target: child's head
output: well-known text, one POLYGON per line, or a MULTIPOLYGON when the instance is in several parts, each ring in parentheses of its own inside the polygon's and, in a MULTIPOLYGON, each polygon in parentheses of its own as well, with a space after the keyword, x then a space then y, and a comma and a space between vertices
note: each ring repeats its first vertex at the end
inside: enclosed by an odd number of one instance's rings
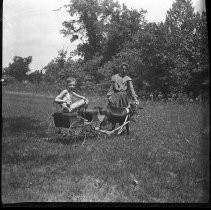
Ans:
POLYGON ((123 77, 124 76, 127 74, 129 67, 129 65, 128 64, 124 62, 124 64, 123 62, 121 66, 120 73, 123 77))
POLYGON ((67 83, 67 87, 70 91, 71 90, 75 89, 76 83, 76 79, 72 77, 68 77, 66 81, 67 83))

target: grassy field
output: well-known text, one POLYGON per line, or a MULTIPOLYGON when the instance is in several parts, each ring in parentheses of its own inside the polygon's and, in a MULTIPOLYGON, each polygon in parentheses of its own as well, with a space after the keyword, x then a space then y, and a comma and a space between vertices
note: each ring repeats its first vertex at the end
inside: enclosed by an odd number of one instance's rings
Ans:
MULTIPOLYGON (((2 119, 3 124, 2 143, 2 204, 26 202, 125 202, 156 203, 208 203, 209 169, 209 144, 208 140, 209 130, 208 105, 196 104, 180 104, 142 103, 144 109, 139 111, 136 122, 130 124, 131 132, 129 136, 125 135, 108 137, 100 136, 93 138, 88 138, 82 146, 80 142, 75 143, 70 139, 55 138, 54 134, 48 132, 49 118, 56 109, 52 102, 53 98, 37 95, 10 93, 2 93, 2 119)), ((90 107, 105 104, 105 98, 89 96, 90 107)))

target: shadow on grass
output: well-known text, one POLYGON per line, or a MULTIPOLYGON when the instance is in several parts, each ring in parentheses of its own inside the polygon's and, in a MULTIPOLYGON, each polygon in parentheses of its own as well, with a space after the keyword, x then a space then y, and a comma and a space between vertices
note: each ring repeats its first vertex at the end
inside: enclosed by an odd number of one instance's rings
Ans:
POLYGON ((78 131, 73 129, 69 131, 69 129, 63 128, 56 128, 52 131, 49 133, 49 139, 48 137, 47 141, 53 143, 66 145, 73 146, 78 146, 82 145, 85 141, 94 140, 92 139, 97 139, 98 135, 89 129, 87 131, 82 125, 83 129, 78 131))
POLYGON ((21 134, 21 135, 25 133, 32 134, 39 137, 47 137, 46 130, 47 125, 41 124, 41 121, 28 117, 23 116, 19 116, 17 117, 11 117, 7 118, 3 117, 2 119, 3 129, 3 136, 12 136, 15 134, 21 134))
POLYGON ((61 144, 66 145, 70 147, 77 147, 82 145, 84 141, 85 140, 85 141, 88 139, 84 139, 85 138, 81 136, 81 137, 66 136, 62 137, 64 136, 54 136, 56 137, 52 137, 47 140, 49 142, 57 144, 61 144))
POLYGON ((54 136, 56 137, 52 137, 48 139, 48 143, 49 142, 57 144, 70 145, 71 145, 75 142, 76 142, 73 138, 69 136, 70 137, 54 136))
POLYGON ((58 159, 58 155, 56 154, 42 155, 36 154, 32 152, 32 154, 22 154, 18 151, 13 151, 12 155, 11 153, 9 153, 3 154, 3 160, 4 164, 25 164, 26 167, 28 163, 30 166, 27 167, 32 168, 36 166, 40 166, 39 167, 53 164, 57 163, 59 161, 58 159))

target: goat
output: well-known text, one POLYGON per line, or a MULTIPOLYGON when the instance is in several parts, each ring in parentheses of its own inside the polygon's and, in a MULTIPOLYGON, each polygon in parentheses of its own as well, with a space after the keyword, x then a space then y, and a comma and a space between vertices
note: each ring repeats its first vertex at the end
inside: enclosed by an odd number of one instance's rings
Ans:
MULTIPOLYGON (((106 107, 102 107, 98 106, 93 108, 93 109, 86 108, 82 108, 77 111, 78 115, 82 117, 88 121, 89 122, 99 120, 99 130, 103 129, 101 128, 109 124, 113 124, 112 125, 111 131, 114 131, 116 124, 117 123, 122 126, 125 125, 128 136, 129 134, 129 121, 133 121, 135 120, 131 118, 133 115, 137 113, 137 108, 135 104, 131 104, 126 108, 122 107, 120 108, 112 106, 108 104, 106 107)), ((140 107, 139 107, 138 109, 144 109, 140 107)), ((106 132, 105 132, 105 133, 109 134, 106 132)))
MULTIPOLYGON (((114 107, 110 105, 106 105, 108 106, 104 108, 102 107, 98 107, 100 115, 103 115, 104 117, 100 124, 100 129, 105 126, 109 124, 112 124, 112 129, 110 130, 114 131, 117 122, 119 125, 123 125, 125 123, 127 133, 129 136, 129 120, 134 121, 131 117, 135 114, 137 110, 136 105, 132 104, 130 104, 127 108, 121 107, 122 108, 116 107, 114 107)), ((143 108, 138 108, 141 109, 143 108)))

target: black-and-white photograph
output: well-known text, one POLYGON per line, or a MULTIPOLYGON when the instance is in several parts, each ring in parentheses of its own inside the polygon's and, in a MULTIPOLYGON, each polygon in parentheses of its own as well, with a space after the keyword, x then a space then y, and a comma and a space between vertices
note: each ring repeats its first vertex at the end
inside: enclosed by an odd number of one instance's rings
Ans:
POLYGON ((2 93, 2 111, 1 200, 3 205, 54 205, 110 206, 114 205, 121 206, 133 205, 137 206, 171 204, 209 204, 209 165, 209 74, 210 68, 206 0, 15 0, 4 0, 2 7, 2 75, 1 79, 2 93))

